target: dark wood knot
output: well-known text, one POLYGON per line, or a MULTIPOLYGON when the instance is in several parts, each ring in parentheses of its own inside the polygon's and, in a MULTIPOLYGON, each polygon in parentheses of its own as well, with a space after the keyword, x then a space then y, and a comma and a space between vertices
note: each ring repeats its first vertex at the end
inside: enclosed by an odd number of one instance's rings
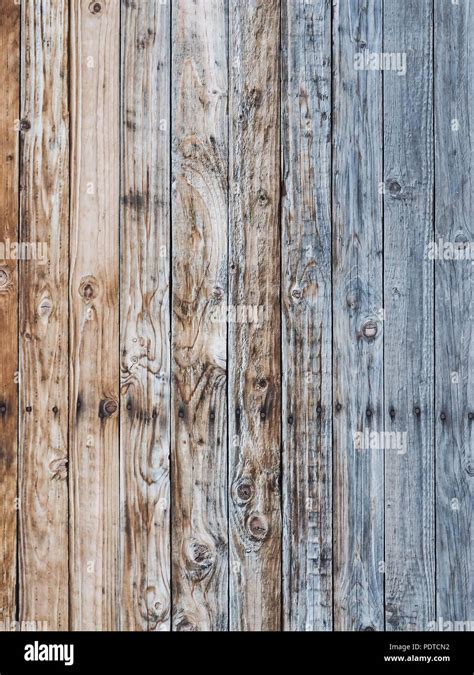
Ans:
POLYGON ((118 410, 118 404, 116 400, 108 398, 110 399, 103 399, 100 404, 99 411, 99 417, 104 418, 108 418, 114 415, 118 410))
POLYGON ((238 483, 236 489, 236 493, 238 498, 240 502, 247 503, 252 497, 254 493, 254 489, 253 484, 250 479, 246 478, 242 478, 238 483))
POLYGON ((263 541, 267 538, 269 530, 268 524, 266 518, 261 514, 254 514, 249 517, 248 522, 248 530, 251 535, 254 539, 259 541, 263 541))

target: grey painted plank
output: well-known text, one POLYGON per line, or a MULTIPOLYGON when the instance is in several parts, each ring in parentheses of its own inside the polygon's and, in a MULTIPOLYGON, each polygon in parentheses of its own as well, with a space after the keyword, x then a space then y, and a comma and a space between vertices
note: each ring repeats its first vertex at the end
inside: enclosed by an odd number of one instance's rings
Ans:
POLYGON ((333 329, 333 402, 335 413, 333 426, 334 470, 334 552, 334 629, 339 630, 383 630, 383 506, 384 481, 383 452, 357 449, 354 434, 383 429, 383 361, 382 326, 378 318, 382 303, 382 207, 378 186, 382 172, 382 72, 355 69, 355 56, 366 48, 371 52, 380 53, 382 49, 382 0, 370 0, 364 3, 350 0, 335 3, 333 19, 333 93, 333 329))
POLYGON ((121 530, 121 630, 168 630, 170 626, 170 480, 169 471, 170 433, 170 283, 170 153, 170 5, 147 0, 138 3, 122 2, 122 200, 121 255, 121 530))
MULTIPOLYGON (((472 254, 470 260, 435 260, 436 398, 436 431, 437 613, 438 627, 445 621, 474 621, 474 579, 473 575, 474 547, 474 437, 473 424, 474 402, 474 268, 472 254)), ((435 64, 436 198, 435 241, 454 242, 474 242, 473 212, 474 182, 472 174, 474 114, 474 3, 470 0, 459 0, 458 4, 435 0, 435 64)))
POLYGON ((402 3, 384 3, 384 54, 400 54, 400 61, 392 61, 392 69, 384 71, 384 310, 385 432, 400 434, 394 448, 385 450, 386 515, 385 520, 386 630, 426 630, 435 613, 434 488, 433 365, 433 263, 426 258, 426 249, 433 236, 433 126, 432 3, 409 0, 402 3))
POLYGON ((230 626, 232 630, 279 630, 281 626, 281 588, 280 409, 281 405, 280 358, 280 86, 279 70, 280 3, 276 0, 230 0, 230 52, 231 68, 230 107, 231 127, 230 150, 230 303, 237 316, 229 325, 229 440, 230 526, 230 626))
POLYGON ((332 626, 332 401, 331 236, 331 1, 324 0, 308 3, 303 0, 285 0, 282 5, 282 136, 283 170, 282 227, 282 367, 283 467, 283 606, 284 628, 291 631, 330 630, 332 626))
POLYGON ((180 631, 201 630, 226 630, 228 626, 227 471, 227 412, 226 399, 227 325, 218 318, 227 301, 228 162, 228 65, 227 58, 228 0, 179 0, 173 3, 172 121, 172 252, 173 293, 172 302, 173 361, 172 406, 172 540, 173 628, 180 631))

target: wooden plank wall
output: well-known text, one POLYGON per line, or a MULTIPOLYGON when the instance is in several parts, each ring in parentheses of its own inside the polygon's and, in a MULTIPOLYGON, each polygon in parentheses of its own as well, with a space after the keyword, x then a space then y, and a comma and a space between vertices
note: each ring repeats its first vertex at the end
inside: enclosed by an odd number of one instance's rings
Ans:
POLYGON ((0 54, 3 89, 0 119, 0 630, 251 631, 427 630, 454 621, 474 621, 474 450, 473 145, 474 5, 467 0, 0 0, 0 54))

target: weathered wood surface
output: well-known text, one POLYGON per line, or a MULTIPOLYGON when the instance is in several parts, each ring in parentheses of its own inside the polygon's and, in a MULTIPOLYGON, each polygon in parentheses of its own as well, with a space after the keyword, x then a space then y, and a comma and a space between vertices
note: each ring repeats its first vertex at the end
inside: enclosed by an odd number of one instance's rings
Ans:
MULTIPOLYGON (((474 266, 472 256, 470 260, 435 260, 435 358, 436 398, 435 402, 436 444, 436 566, 437 616, 444 621, 472 621, 474 614, 474 385, 474 266)), ((436 146, 435 223, 434 242, 474 242, 474 179, 472 175, 474 114, 474 8, 472 2, 461 2, 457 5, 436 0, 434 4, 435 18, 435 132, 436 146)))
POLYGON ((170 250, 169 205, 170 160, 169 153, 170 129, 170 7, 148 0, 138 3, 125 3, 122 9, 122 145, 121 297, 121 487, 122 531, 121 554, 121 630, 168 630, 170 623, 170 495, 169 474, 170 428, 169 256, 170 250))
POLYGON ((42 3, 26 2, 22 9, 22 79, 21 206, 20 241, 29 246, 36 246, 35 258, 19 262, 20 310, 20 393, 21 410, 19 468, 19 555, 20 621, 40 621, 61 631, 68 628, 68 379, 68 294, 69 172, 68 83, 68 2, 47 0, 42 3))
POLYGON ((384 3, 384 52, 406 54, 406 75, 391 70, 384 74, 384 316, 385 431, 404 434, 400 447, 385 450, 385 562, 386 630, 426 630, 435 612, 435 568, 433 380, 434 375, 433 332, 433 262, 426 258, 427 247, 433 236, 433 98, 432 5, 414 0, 402 3, 384 3))
POLYGON ((331 3, 325 0, 310 4, 302 0, 288 0, 282 4, 282 126, 283 169, 282 230, 282 394, 283 464, 288 475, 283 485, 283 606, 285 630, 330 630, 332 625, 332 438, 331 433, 332 419, 331 214, 331 3))
POLYGON ((279 218, 280 196, 280 89, 279 78, 280 7, 277 1, 231 0, 230 41, 232 48, 230 95, 231 134, 230 149, 230 205, 229 251, 230 306, 237 310, 236 321, 229 324, 229 433, 230 547, 230 630, 281 630, 281 472, 280 293, 280 235, 279 218), (255 308, 251 315, 240 310, 245 307, 255 308))
POLYGON ((382 0, 370 0, 362 6, 357 0, 336 3, 333 21, 334 58, 333 107, 333 239, 333 410, 333 442, 334 624, 335 630, 383 630, 384 580, 380 566, 384 559, 384 468, 383 451, 356 448, 354 434, 381 430, 383 426, 383 333, 379 317, 383 302, 382 251, 382 202, 378 187, 382 174, 382 75, 380 71, 355 70, 355 56, 366 48, 375 53, 382 52, 382 0))
POLYGON ((45 244, 46 264, 0 255, 0 630, 10 630, 12 620, 46 622, 52 630, 240 631, 421 630, 432 622, 473 620, 473 260, 430 259, 430 242, 472 241, 472 99, 474 16, 469 1, 429 0, 76 0, 0 0, 0 53, 3 94, 0 104, 0 249, 9 241, 45 244), (388 433, 397 434, 394 447, 386 447, 388 433))
POLYGON ((119 245, 119 178, 120 156, 119 148, 120 78, 120 5, 114 0, 91 3, 87 0, 71 3, 71 22, 70 104, 71 118, 70 300, 70 482, 70 628, 74 630, 113 630, 117 628, 120 609, 118 598, 119 480, 119 245))
MULTIPOLYGON (((17 495, 18 427, 18 280, 16 260, 1 259, 0 264, 0 493, 0 620, 7 623, 16 619, 17 532, 17 516, 19 504, 17 495)), ((2 95, 0 99, 0 241, 18 241, 19 140, 20 92, 20 7, 9 0, 0 0, 0 70, 2 74, 2 95)))
POLYGON ((226 397, 227 373, 227 323, 218 319, 227 302, 228 161, 228 131, 227 108, 228 80, 227 45, 228 7, 226 0, 179 0, 173 3, 172 60, 173 101, 172 112, 172 345, 173 349, 172 416, 172 546, 173 628, 178 631, 205 630, 222 631, 228 628, 227 475, 227 420, 226 397))

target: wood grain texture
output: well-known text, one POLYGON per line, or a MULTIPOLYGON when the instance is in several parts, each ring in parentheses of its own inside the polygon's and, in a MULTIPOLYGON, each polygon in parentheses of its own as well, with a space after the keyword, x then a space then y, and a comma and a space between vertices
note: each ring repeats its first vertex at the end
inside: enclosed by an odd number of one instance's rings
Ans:
POLYGON ((20 398, 21 404, 19 474, 21 508, 19 512, 20 620, 46 622, 49 630, 68 630, 68 309, 69 175, 68 84, 68 3, 46 1, 41 4, 26 1, 22 9, 22 120, 23 126, 21 150, 21 243, 31 247, 32 259, 19 262, 20 310, 20 398))
MULTIPOLYGON (((17 477, 18 365, 18 281, 16 260, 1 259, 0 264, 0 478, 0 621, 4 627, 16 618, 17 515, 20 504, 17 500, 17 477)), ((18 140, 20 105, 20 8, 9 0, 0 0, 0 70, 2 74, 2 93, 0 103, 0 241, 18 241, 18 188, 19 144, 18 140)))
POLYGON ((230 174, 230 304, 236 313, 236 320, 229 323, 229 419, 230 553, 230 626, 232 630, 271 631, 281 629, 281 513, 280 490, 281 469, 280 268, 280 83, 279 60, 280 32, 280 3, 275 0, 231 0, 230 42, 232 46, 230 115, 231 119, 230 174), (254 308, 249 314, 240 308, 254 308))
POLYGON ((310 4, 302 0, 288 0, 282 4, 282 138, 283 160, 282 239, 282 375, 283 465, 286 476, 283 486, 283 593, 284 630, 330 630, 332 625, 332 435, 332 415, 331 246, 331 3, 325 0, 310 4))
POLYGON ((167 630, 170 626, 170 504, 169 468, 170 436, 170 339, 169 265, 170 247, 169 205, 170 163, 170 7, 150 0, 134 4, 125 2, 122 6, 122 175, 121 322, 121 497, 122 520, 121 630, 167 630))
POLYGON ((173 50, 172 73, 173 88, 172 169, 172 260, 173 280, 172 309, 173 360, 172 413, 172 550, 173 628, 179 631, 208 630, 226 630, 228 625, 227 478, 227 429, 226 390, 227 376, 226 323, 218 318, 227 301, 228 138, 227 105, 228 82, 227 43, 228 6, 225 0, 181 0, 173 4, 173 50))
POLYGON ((112 630, 117 628, 119 609, 117 599, 118 583, 119 469, 119 329, 118 294, 119 174, 119 88, 120 4, 114 0, 91 3, 87 0, 81 0, 71 5, 71 65, 70 69, 71 163, 70 330, 70 568, 70 627, 74 630, 112 630))
POLYGON ((433 385, 434 366, 433 359, 433 263, 426 258, 427 247, 433 236, 433 134, 432 5, 414 0, 402 4, 384 3, 384 53, 406 55, 406 74, 399 74, 396 70, 384 71, 384 327, 385 431, 405 435, 406 442, 397 449, 387 449, 385 453, 385 532, 386 630, 426 630, 435 613, 434 468, 433 385))
MULTIPOLYGON (((436 506, 437 618, 446 621, 472 621, 474 616, 474 522, 473 515, 474 493, 474 270, 472 255, 470 260, 439 260, 435 261, 436 389, 436 506)), ((436 135, 435 242, 470 242, 474 241, 473 211, 474 203, 474 180, 472 174, 474 114, 474 90, 473 83, 474 61, 474 3, 462 1, 457 5, 435 0, 435 129, 436 135)))
POLYGON ((473 437, 474 406, 472 113, 474 58, 473 0, 0 0, 0 60, 3 90, 0 121, 0 631, 41 628, 95 631, 417 631, 474 619, 473 437), (30 259, 19 262, 4 250, 17 240, 29 246, 30 259), (434 260, 446 243, 458 244, 458 254, 434 260))
POLYGON ((355 69, 355 56, 366 48, 374 54, 382 51, 382 4, 380 0, 370 0, 363 4, 350 0, 335 3, 333 21, 333 93, 333 303, 333 401, 334 405, 333 440, 334 462, 333 488, 334 576, 334 629, 339 630, 382 630, 384 626, 383 609, 383 574, 380 565, 384 559, 383 536, 383 451, 356 448, 354 434, 383 429, 383 350, 382 327, 378 317, 383 304, 382 283, 382 207, 378 187, 382 173, 382 80, 380 71, 365 71, 355 69))

